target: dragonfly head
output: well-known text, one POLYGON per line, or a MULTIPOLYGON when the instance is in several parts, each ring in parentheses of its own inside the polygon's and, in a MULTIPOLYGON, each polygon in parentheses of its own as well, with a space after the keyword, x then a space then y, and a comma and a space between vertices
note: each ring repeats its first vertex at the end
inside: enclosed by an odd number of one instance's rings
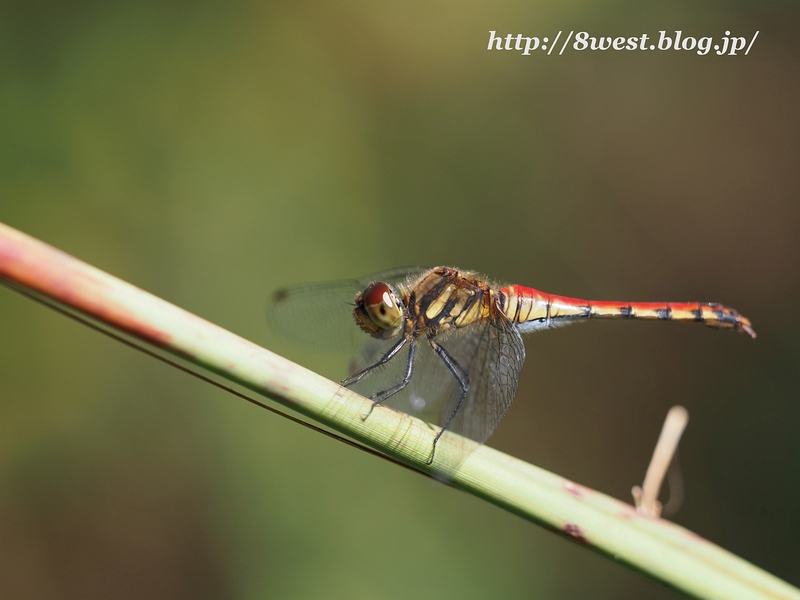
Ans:
POLYGON ((399 334, 403 325, 403 307, 395 290, 387 284, 382 282, 373 282, 365 290, 357 295, 355 299, 355 308, 353 312, 354 318, 361 329, 372 336, 379 339, 390 339, 399 334))

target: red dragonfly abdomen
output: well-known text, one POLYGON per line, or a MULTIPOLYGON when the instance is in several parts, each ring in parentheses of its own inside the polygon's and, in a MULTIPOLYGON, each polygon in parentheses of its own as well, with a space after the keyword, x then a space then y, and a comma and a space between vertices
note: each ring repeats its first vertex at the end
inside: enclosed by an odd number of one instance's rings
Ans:
POLYGON ((690 302, 649 302, 595 301, 548 294, 532 288, 515 285, 500 289, 502 308, 507 317, 523 331, 549 327, 568 323, 578 319, 599 318, 626 318, 699 322, 712 327, 732 329, 743 332, 755 339, 756 335, 749 320, 733 309, 716 303, 690 302))

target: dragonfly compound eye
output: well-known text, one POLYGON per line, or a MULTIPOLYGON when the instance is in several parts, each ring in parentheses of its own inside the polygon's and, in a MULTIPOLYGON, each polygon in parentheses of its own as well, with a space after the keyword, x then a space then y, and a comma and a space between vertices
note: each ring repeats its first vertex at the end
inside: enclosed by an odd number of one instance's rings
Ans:
POLYGON ((369 285, 363 294, 364 309, 369 317, 375 325, 384 330, 392 330, 396 329, 402 317, 402 310, 392 289, 385 283, 378 282, 369 285))

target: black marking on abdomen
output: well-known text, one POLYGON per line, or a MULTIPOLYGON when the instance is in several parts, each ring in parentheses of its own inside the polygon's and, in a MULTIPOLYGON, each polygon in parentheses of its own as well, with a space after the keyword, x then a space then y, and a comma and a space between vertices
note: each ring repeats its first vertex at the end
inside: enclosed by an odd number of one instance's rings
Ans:
POLYGON ((520 318, 522 304, 525 298, 525 297, 520 294, 516 288, 514 293, 517 294, 516 301, 515 313, 512 322, 515 323, 520 323, 519 316, 520 318))
POLYGON ((717 318, 719 322, 729 324, 736 325, 740 322, 737 316, 726 312, 722 310, 715 310, 713 311, 717 318))
POLYGON ((664 309, 656 309, 656 314, 658 319, 668 320, 672 318, 672 310, 669 306, 664 309))
POLYGON ((625 316, 623 317, 631 318, 633 315, 633 310, 630 304, 626 307, 621 307, 619 310, 620 316, 625 316))
POLYGON ((704 322, 705 320, 703 316, 702 309, 702 305, 698 303, 698 307, 696 310, 692 310, 690 311, 694 317, 694 321, 699 322, 704 322))

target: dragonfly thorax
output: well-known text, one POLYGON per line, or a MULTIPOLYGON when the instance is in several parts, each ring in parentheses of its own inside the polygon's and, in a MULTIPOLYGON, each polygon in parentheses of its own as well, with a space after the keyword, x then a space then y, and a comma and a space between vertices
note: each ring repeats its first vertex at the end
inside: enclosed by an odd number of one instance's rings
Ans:
POLYGON ((493 298, 492 291, 488 284, 469 273, 464 273, 450 267, 438 267, 425 274, 412 287, 408 308, 409 316, 418 332, 424 332, 429 335, 435 335, 453 329, 465 327, 487 317, 492 309, 493 298))

